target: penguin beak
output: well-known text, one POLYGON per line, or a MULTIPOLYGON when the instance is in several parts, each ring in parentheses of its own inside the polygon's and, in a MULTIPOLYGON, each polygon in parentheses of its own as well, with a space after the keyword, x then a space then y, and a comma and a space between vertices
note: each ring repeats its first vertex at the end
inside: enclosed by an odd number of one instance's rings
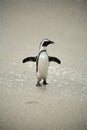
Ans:
POLYGON ((52 41, 50 41, 50 44, 54 44, 54 42, 52 41))
POLYGON ((53 41, 49 41, 48 44, 49 45, 50 44, 54 44, 54 42, 53 41))

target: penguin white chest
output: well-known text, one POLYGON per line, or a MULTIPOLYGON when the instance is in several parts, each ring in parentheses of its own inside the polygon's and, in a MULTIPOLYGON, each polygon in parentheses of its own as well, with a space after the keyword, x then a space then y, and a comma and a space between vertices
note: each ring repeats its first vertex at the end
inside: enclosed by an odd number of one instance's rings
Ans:
POLYGON ((47 77, 48 70, 49 66, 49 62, 47 53, 45 52, 44 52, 40 54, 38 62, 38 70, 37 74, 38 78, 43 79, 47 77))

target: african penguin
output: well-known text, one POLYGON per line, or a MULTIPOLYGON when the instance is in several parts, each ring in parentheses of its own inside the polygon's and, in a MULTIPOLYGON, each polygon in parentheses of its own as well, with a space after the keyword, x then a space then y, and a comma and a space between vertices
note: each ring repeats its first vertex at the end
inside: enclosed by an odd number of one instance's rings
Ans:
POLYGON ((46 79, 47 79, 48 70, 49 66, 49 62, 53 62, 52 61, 59 63, 57 64, 61 64, 61 62, 58 58, 50 56, 48 54, 46 50, 46 47, 51 44, 54 44, 54 42, 48 39, 45 39, 41 41, 39 48, 39 54, 36 56, 32 57, 28 57, 24 58, 22 62, 25 63, 29 61, 37 62, 36 63, 36 73, 38 81, 37 82, 36 86, 41 86, 40 81, 43 80, 43 84, 46 85, 47 85, 46 79))

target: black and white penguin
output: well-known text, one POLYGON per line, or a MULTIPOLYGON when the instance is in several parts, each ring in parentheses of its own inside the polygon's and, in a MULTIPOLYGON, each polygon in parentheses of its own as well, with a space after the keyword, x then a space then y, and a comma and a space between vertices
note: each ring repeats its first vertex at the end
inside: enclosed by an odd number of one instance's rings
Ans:
POLYGON ((49 66, 49 62, 53 62, 51 61, 56 62, 59 64, 61 64, 61 62, 58 58, 50 56, 48 54, 46 50, 46 47, 51 44, 54 44, 54 42, 48 39, 45 39, 41 41, 39 48, 39 54, 36 56, 32 57, 28 57, 24 58, 22 62, 25 63, 29 61, 37 62, 36 63, 36 73, 38 81, 37 82, 36 86, 41 86, 40 81, 43 80, 43 84, 46 85, 47 85, 46 79, 47 79, 48 70, 49 66))

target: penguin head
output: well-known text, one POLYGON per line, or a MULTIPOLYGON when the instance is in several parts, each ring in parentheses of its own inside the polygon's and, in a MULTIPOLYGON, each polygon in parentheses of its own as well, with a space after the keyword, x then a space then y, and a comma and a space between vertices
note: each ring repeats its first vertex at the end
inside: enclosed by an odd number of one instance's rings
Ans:
POLYGON ((48 45, 53 44, 54 44, 54 42, 48 39, 43 39, 45 40, 42 40, 40 44, 40 48, 41 50, 45 50, 48 45))

